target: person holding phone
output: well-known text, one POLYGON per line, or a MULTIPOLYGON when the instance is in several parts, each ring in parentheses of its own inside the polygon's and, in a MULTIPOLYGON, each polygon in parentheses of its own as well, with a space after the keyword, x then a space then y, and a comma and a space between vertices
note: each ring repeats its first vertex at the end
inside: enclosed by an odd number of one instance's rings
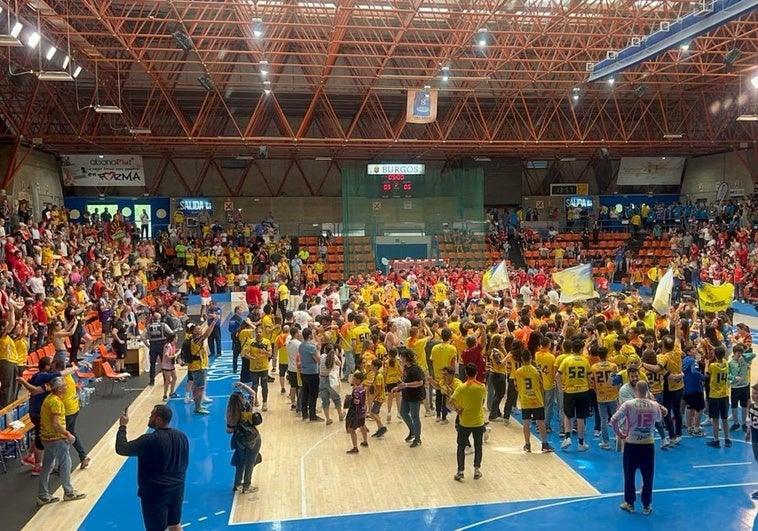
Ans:
MULTIPOLYGON (((254 406, 256 398, 256 393, 251 387, 241 382, 236 382, 232 385, 235 389, 229 398, 226 413, 226 431, 231 434, 231 448, 234 452, 231 463, 235 468, 235 477, 233 491, 238 493, 239 489, 244 494, 251 490, 252 471, 260 456, 261 440, 260 434, 254 422, 254 406), (243 391, 248 394, 246 399, 243 391)), ((251 491, 256 492, 256 487, 251 491)))

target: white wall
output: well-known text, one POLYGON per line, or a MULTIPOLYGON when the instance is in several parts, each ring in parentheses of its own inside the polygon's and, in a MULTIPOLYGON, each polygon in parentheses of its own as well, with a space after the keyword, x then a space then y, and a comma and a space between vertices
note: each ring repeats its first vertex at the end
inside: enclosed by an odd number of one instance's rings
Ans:
MULTIPOLYGON (((24 199, 29 200, 36 210, 38 216, 46 202, 63 205, 63 192, 61 184, 59 165, 55 156, 37 151, 33 151, 26 159, 9 186, 5 191, 11 200, 24 199)), ((13 153, 13 145, 0 146, 0 179, 4 176, 13 153)), ((29 148, 20 147, 16 156, 16 164, 23 159, 29 148)))
POLYGON ((701 198, 711 200, 715 199, 718 183, 726 181, 731 189, 739 188, 744 189, 746 195, 752 193, 754 185, 753 175, 758 175, 758 162, 755 151, 746 150, 693 158, 687 160, 681 191, 682 199, 694 201, 701 198))

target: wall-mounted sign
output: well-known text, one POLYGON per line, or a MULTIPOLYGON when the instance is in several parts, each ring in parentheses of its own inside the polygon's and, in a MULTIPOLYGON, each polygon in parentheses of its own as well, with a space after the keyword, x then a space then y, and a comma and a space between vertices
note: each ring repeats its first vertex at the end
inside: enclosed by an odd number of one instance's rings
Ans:
POLYGON ((213 209, 213 201, 205 198, 181 198, 178 202, 178 208, 182 210, 186 216, 197 216, 199 213, 205 211, 212 215, 213 209))
POLYGON ((132 186, 145 187, 145 175, 142 156, 137 155, 62 155, 61 166, 64 186, 91 187, 121 187, 132 186))
POLYGON ((396 164, 369 164, 367 168, 367 173, 370 175, 394 175, 398 174, 405 175, 425 175, 425 164, 405 163, 398 163, 396 164))

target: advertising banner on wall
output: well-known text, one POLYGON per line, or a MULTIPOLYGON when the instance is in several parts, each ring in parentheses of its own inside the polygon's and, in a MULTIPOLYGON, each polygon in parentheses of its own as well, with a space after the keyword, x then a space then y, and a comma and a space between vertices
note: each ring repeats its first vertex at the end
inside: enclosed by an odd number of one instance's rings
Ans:
POLYGON ((107 155, 85 154, 83 155, 63 155, 61 163, 64 186, 89 187, 125 187, 130 186, 145 187, 145 174, 142 157, 138 155, 107 155))
POLYGON ((617 184, 621 186, 677 186, 681 184, 686 159, 682 157, 622 157, 618 173, 617 184))

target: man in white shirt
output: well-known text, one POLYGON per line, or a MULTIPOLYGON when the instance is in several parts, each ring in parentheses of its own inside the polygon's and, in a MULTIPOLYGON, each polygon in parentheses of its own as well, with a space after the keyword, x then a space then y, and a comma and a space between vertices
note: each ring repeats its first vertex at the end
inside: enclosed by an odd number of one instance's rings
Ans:
POLYGON ((321 315, 325 305, 322 304, 322 300, 321 296, 316 296, 315 303, 308 311, 310 315, 314 320, 321 315))
POLYGON ((401 343, 405 344, 409 336, 411 326, 411 322, 405 316, 406 311, 405 308, 399 308, 398 311, 398 316, 392 321, 395 325, 397 329, 397 333, 401 343))
POLYGON ((299 347, 302 342, 302 331, 296 323, 290 330, 290 339, 287 345, 288 362, 287 371, 287 378, 290 385, 289 397, 291 402, 291 410, 295 410, 298 414, 301 412, 302 405, 301 392, 301 383, 298 366, 299 351, 299 347))
POLYGON ((305 303, 301 303, 293 314, 293 321, 302 329, 307 328, 313 319, 310 313, 306 311, 306 307, 305 303))
POLYGON ((35 295, 39 294, 43 296, 45 295, 45 278, 43 277, 41 268, 37 267, 34 272, 34 275, 27 280, 27 285, 32 294, 35 295))

